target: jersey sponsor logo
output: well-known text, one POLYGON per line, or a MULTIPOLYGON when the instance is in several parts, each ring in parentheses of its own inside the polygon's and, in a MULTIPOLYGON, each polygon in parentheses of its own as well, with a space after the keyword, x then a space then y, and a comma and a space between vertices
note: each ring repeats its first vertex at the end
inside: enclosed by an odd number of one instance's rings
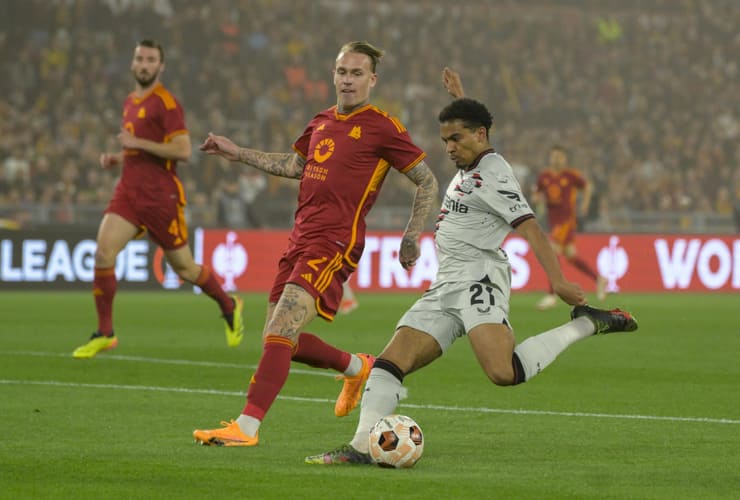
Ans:
POLYGON ((528 209, 530 208, 528 204, 526 203, 517 203, 515 204, 510 206, 509 209, 512 213, 516 212, 523 209, 528 209))
POLYGON ((348 136, 354 139, 359 140, 361 137, 361 127, 359 126, 354 126, 350 132, 349 132, 348 136))
POLYGON ((142 119, 146 118, 146 108, 142 107, 140 107, 137 113, 137 118, 142 119))
POLYGON ((325 181, 327 177, 329 170, 328 168, 312 164, 306 166, 303 174, 304 178, 317 179, 315 180, 325 181))
POLYGON ((335 145, 334 141, 330 138, 325 138, 318 143, 314 150, 314 160, 319 163, 322 163, 329 159, 333 154, 335 149, 335 145))
POLYGON ((318 131, 322 131, 325 127, 326 125, 323 123, 316 128, 317 133, 318 131))
POLYGON ((561 196, 561 189, 559 186, 552 184, 547 187, 547 198, 551 203, 555 203, 560 202, 561 196))
POLYGON ((443 204, 444 209, 442 211, 441 214, 442 215, 449 212, 444 212, 445 208, 449 211, 461 213, 469 213, 469 207, 465 204, 446 195, 443 204))
POLYGON ((497 192, 510 199, 518 202, 521 201, 521 195, 518 193, 513 191, 503 190, 498 190, 497 192))

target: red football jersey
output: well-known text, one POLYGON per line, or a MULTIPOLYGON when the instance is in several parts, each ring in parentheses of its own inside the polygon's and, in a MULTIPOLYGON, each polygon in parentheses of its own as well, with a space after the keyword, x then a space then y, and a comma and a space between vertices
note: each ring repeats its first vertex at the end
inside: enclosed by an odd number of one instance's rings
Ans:
MULTIPOLYGON (((183 109, 177 99, 159 82, 149 93, 139 98, 132 93, 126 98, 123 108, 123 127, 137 137, 161 143, 169 142, 174 136, 187 133, 183 109)), ((185 205, 185 196, 180 182, 176 177, 176 161, 159 157, 141 150, 125 150, 121 181, 125 187, 146 198, 159 198, 165 193, 173 193, 173 188, 180 198, 181 203, 185 205)))
POLYGON ((306 161, 301 181, 294 227, 290 239, 291 246, 298 245, 317 237, 331 239, 345 248, 344 256, 352 264, 356 264, 364 246, 365 234, 365 218, 377 198, 386 174, 391 167, 403 173, 411 169, 425 157, 425 153, 413 143, 406 129, 399 121, 373 105, 367 105, 345 116, 338 113, 335 106, 316 115, 293 145, 294 150, 306 161))
POLYGON ((576 216, 576 205, 577 191, 583 189, 587 183, 585 179, 576 169, 565 169, 561 172, 557 172, 551 169, 546 169, 538 176, 537 183, 537 190, 545 196, 549 223, 551 227, 555 225, 575 220, 576 216))

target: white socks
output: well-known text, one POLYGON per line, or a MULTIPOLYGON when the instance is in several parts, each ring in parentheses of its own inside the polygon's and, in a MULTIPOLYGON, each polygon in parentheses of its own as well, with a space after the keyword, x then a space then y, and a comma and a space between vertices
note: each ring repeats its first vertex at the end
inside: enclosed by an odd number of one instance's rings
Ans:
POLYGON ((515 347, 514 351, 518 357, 523 367, 526 381, 532 378, 554 361, 556 357, 568 347, 577 341, 592 335, 595 331, 593 323, 587 317, 580 317, 561 326, 529 338, 515 347))
POLYGON ((344 375, 349 376, 353 376, 357 375, 360 371, 362 367, 362 361, 356 354, 351 354, 351 360, 347 368, 343 373, 344 375))
POLYGON ((253 437, 257 436, 257 433, 261 423, 261 421, 253 417, 243 414, 241 414, 236 420, 236 422, 239 426, 242 432, 248 436, 253 437))
POLYGON ((355 435, 350 444, 357 450, 363 453, 368 453, 369 432, 378 420, 394 412, 403 391, 402 383, 394 375, 383 369, 373 367, 367 381, 362 399, 360 416, 355 435))

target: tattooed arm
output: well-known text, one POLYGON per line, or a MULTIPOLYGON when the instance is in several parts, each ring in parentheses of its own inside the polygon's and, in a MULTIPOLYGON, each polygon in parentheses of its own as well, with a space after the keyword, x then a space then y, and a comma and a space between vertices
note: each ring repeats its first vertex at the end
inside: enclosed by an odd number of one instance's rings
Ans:
POLYGON ((412 213, 403 235, 399 255, 399 260, 404 269, 408 269, 414 265, 420 254, 419 238, 432 207, 437 204, 438 185, 434 174, 423 160, 405 174, 417 187, 412 208, 412 213))
POLYGON ((220 156, 231 161, 238 161, 277 176, 292 178, 300 178, 304 168, 305 160, 295 153, 267 153, 252 149, 239 147, 226 137, 210 133, 199 149, 207 154, 220 156))
POLYGON ((238 153, 237 160, 241 162, 277 176, 299 179, 301 177, 305 164, 305 160, 296 153, 265 153, 261 151, 245 148, 239 148, 238 153))

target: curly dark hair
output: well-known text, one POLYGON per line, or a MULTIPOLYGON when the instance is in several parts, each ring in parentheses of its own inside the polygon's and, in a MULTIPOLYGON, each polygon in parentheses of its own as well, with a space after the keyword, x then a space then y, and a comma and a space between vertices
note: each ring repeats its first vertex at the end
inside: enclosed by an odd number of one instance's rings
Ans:
POLYGON ((475 129, 482 126, 486 128, 486 135, 488 136, 493 123, 493 119, 491 114, 484 104, 470 98, 460 98, 453 101, 441 110, 437 119, 441 123, 458 120, 462 121, 465 128, 471 129, 475 129))

